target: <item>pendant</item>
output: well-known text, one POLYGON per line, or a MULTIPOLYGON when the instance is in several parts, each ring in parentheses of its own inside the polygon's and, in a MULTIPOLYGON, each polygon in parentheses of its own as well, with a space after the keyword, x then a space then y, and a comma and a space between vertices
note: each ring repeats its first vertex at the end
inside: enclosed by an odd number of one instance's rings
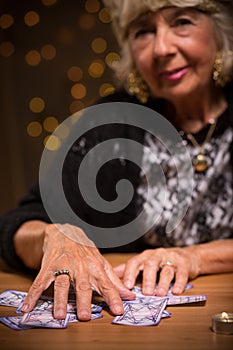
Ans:
POLYGON ((209 165, 208 166, 208 161, 206 157, 202 154, 198 154, 198 155, 194 157, 192 162, 194 167, 195 171, 199 172, 203 172, 207 170, 209 165))

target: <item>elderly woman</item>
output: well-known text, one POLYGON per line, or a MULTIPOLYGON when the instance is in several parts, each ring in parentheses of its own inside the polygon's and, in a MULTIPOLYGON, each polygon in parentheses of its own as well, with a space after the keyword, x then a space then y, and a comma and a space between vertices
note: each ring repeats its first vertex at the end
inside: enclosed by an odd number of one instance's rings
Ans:
MULTIPOLYGON (((194 186, 190 207, 180 224, 171 232, 166 232, 167 214, 174 205, 172 195, 175 189, 172 181, 168 181, 169 196, 164 205, 160 221, 129 249, 141 252, 126 263, 113 269, 81 229, 70 225, 53 225, 45 213, 38 188, 31 191, 18 207, 1 219, 1 242, 2 255, 9 264, 16 266, 25 266, 31 269, 40 269, 24 303, 23 311, 31 310, 42 292, 54 281, 54 314, 56 318, 64 318, 70 281, 74 283, 76 292, 78 316, 80 320, 89 320, 91 315, 90 307, 93 288, 101 294, 108 304, 113 314, 119 314, 123 312, 122 298, 135 298, 130 290, 134 285, 137 277, 142 271, 142 289, 144 294, 153 295, 156 280, 158 280, 157 295, 162 296, 167 293, 170 283, 174 280, 173 293, 177 294, 182 293, 188 280, 202 274, 206 274, 233 271, 233 194, 232 149, 233 133, 232 88, 233 55, 232 1, 223 0, 104 0, 112 15, 114 30, 122 50, 122 59, 116 67, 116 73, 121 83, 118 91, 99 102, 123 101, 142 105, 159 112, 173 125, 180 134, 193 160, 194 186), (79 239, 75 241, 63 234, 66 229, 74 233, 79 239)), ((164 170, 167 180, 172 180, 167 156, 151 135, 145 132, 143 136, 145 144, 158 151, 158 162, 165 164, 164 170)), ((134 181, 134 189, 145 201, 143 176, 139 173, 134 181)), ((153 171, 151 160, 146 152, 142 156, 141 162, 148 172, 153 171)), ((66 169, 66 175, 71 184, 75 173, 72 158, 66 169)), ((85 145, 76 148, 76 154, 90 147, 91 142, 87 137, 85 145)), ((148 198, 150 210, 147 214, 153 216, 154 204, 153 198, 148 198)), ((75 190, 70 194, 70 198, 79 198, 75 190)), ((102 186, 107 186, 108 181, 105 176, 102 186)), ((76 207, 83 207, 79 202, 76 207)), ((89 213, 90 222, 93 214, 89 213)), ((114 129, 111 135, 114 139, 114 129)), ((101 128, 98 133, 104 132, 101 128)))

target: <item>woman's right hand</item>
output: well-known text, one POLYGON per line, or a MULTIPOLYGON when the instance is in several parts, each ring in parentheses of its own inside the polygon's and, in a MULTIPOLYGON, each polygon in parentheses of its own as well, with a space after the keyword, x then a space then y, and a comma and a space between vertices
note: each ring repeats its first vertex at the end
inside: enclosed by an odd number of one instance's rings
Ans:
POLYGON ((43 250, 43 254, 41 268, 26 297, 21 311, 28 312, 32 310, 42 293, 54 282, 54 317, 58 319, 64 319, 67 311, 67 303, 70 284, 72 280, 76 293, 77 315, 79 319, 83 321, 90 320, 91 316, 91 308, 92 292, 93 288, 101 295, 107 303, 111 311, 115 315, 119 315, 123 313, 123 308, 122 299, 134 299, 135 295, 130 290, 126 288, 118 277, 109 263, 100 253, 92 241, 90 241, 81 229, 68 224, 62 225, 50 224, 45 227, 43 250), (54 273, 59 270, 68 270, 70 275, 62 274, 55 278, 54 273), (75 237, 75 240, 69 237, 75 237))

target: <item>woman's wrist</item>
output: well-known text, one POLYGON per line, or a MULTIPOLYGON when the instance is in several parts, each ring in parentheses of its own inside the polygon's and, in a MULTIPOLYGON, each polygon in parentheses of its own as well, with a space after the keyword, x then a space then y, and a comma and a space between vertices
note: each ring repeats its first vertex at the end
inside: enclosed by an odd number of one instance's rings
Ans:
POLYGON ((14 239, 14 244, 16 253, 25 265, 26 266, 32 269, 39 269, 43 253, 42 247, 43 249, 44 236, 45 228, 48 224, 44 222, 37 220, 33 220, 24 223, 21 225, 15 234, 14 239))

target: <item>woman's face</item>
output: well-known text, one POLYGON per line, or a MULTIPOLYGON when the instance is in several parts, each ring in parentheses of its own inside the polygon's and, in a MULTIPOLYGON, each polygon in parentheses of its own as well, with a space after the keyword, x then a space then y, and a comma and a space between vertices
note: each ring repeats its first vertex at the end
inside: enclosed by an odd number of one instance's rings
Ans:
POLYGON ((214 32, 213 23, 210 17, 196 10, 188 8, 174 8, 163 9, 155 13, 147 13, 131 24, 129 30, 129 43, 132 55, 136 66, 141 75, 148 85, 153 95, 172 101, 197 94, 199 94, 212 84, 212 76, 213 66, 217 51, 217 46, 214 32))

